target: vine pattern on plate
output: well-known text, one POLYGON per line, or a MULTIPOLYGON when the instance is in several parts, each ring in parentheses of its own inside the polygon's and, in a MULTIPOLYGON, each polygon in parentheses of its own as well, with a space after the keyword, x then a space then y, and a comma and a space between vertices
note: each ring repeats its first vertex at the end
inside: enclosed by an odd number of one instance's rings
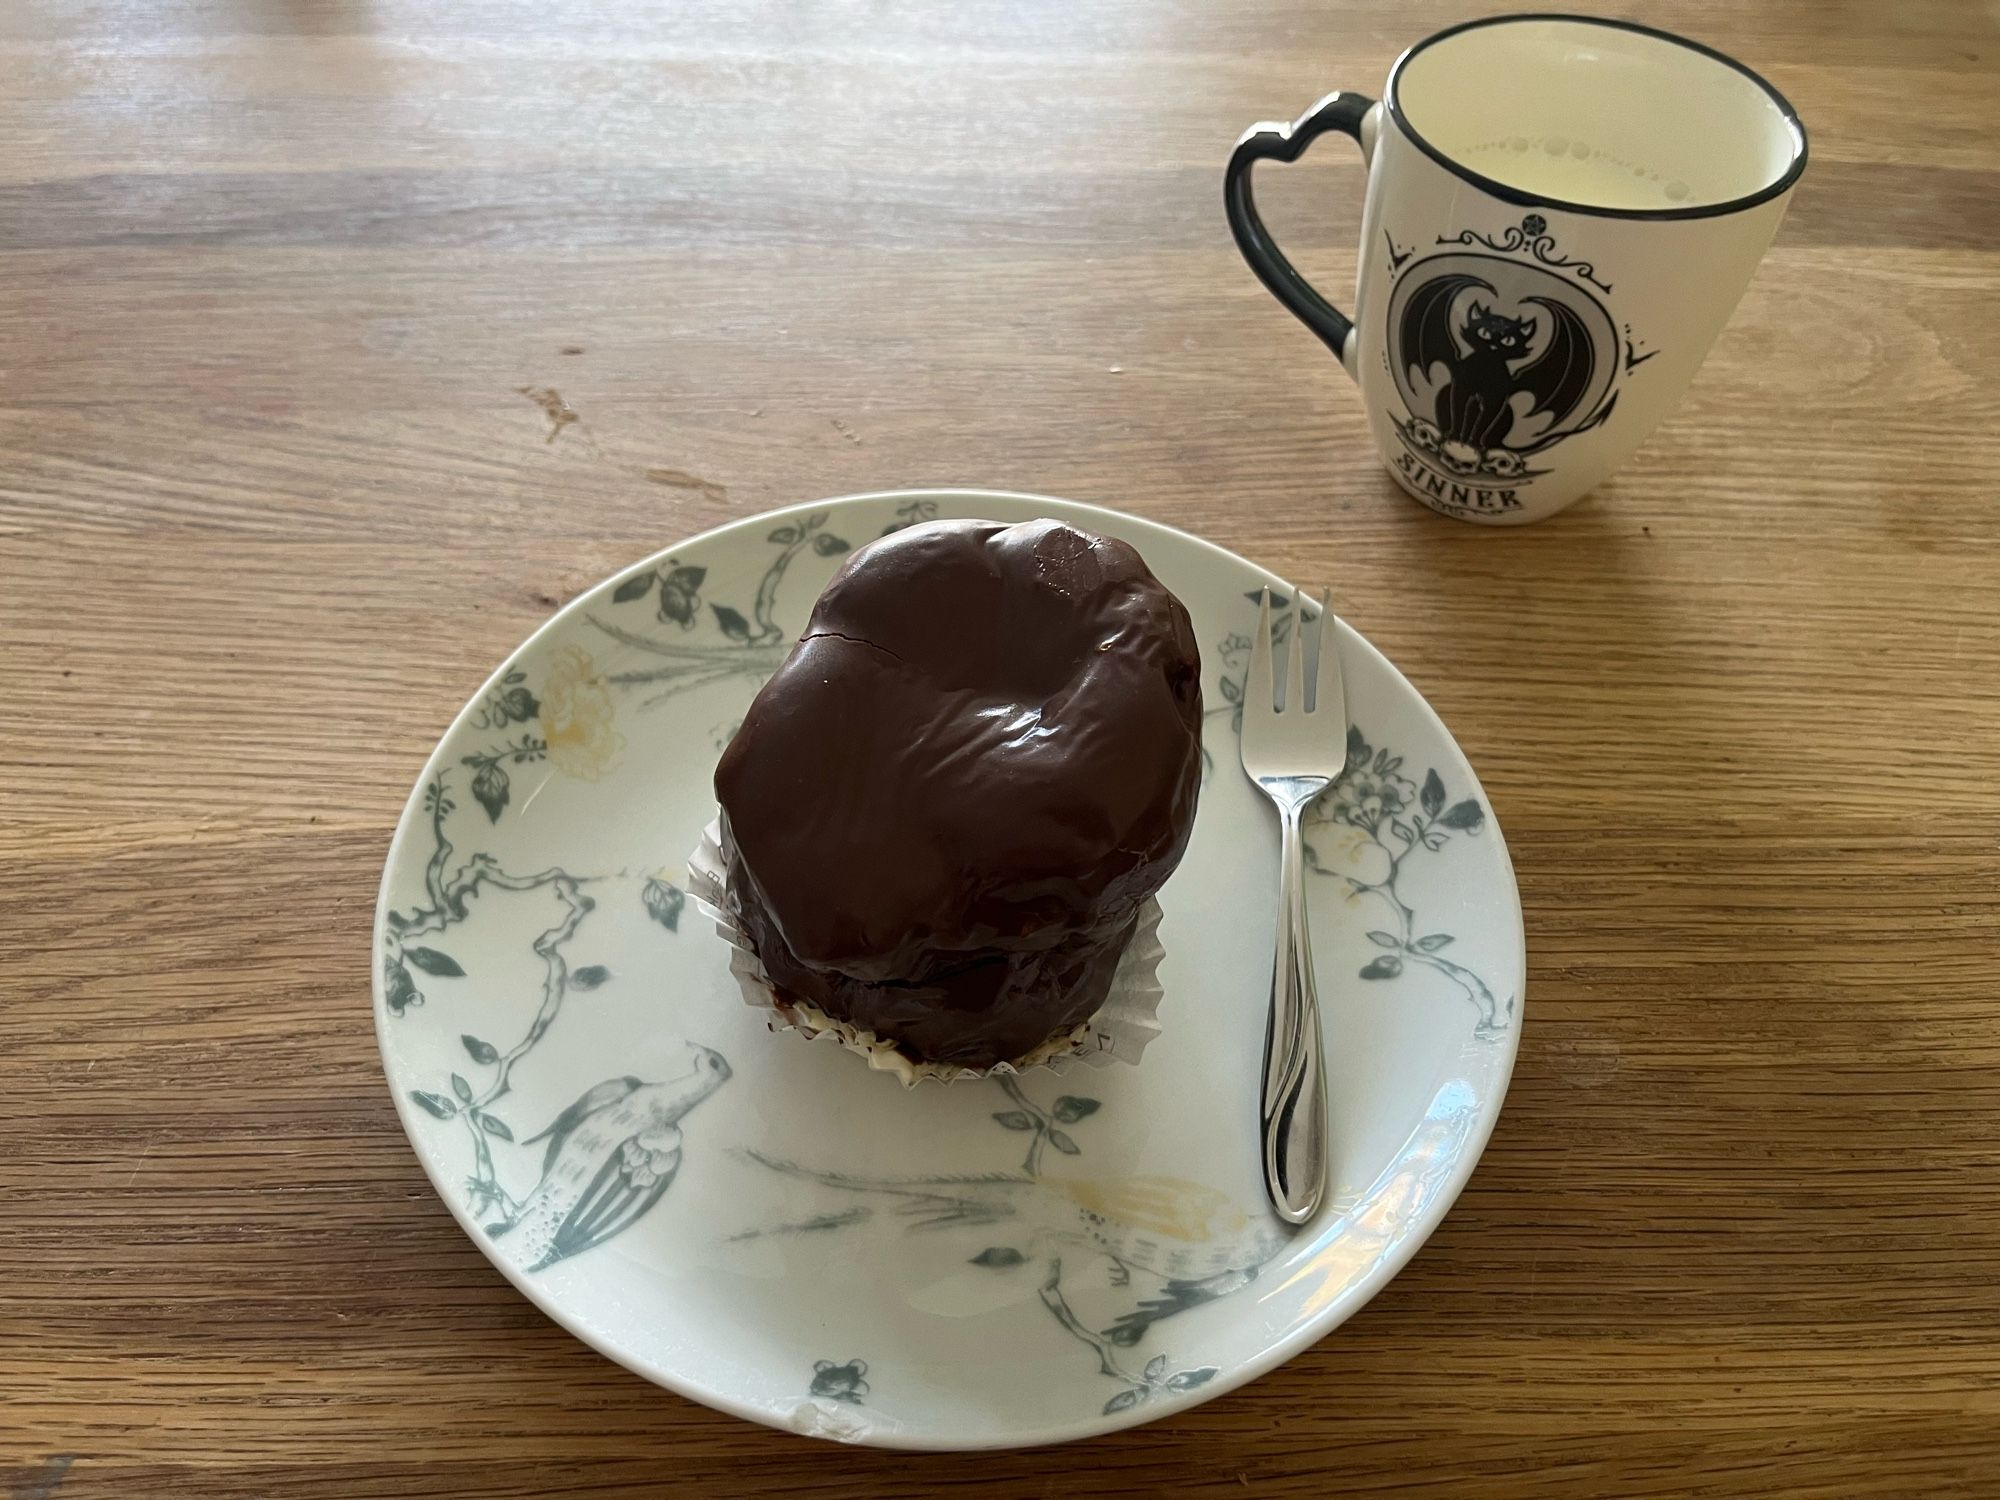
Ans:
MULTIPOLYGON (((831 1190, 839 1207, 804 1219, 752 1227, 728 1237, 733 1244, 768 1236, 837 1235, 884 1222, 901 1234, 937 1237, 955 1244, 965 1263, 987 1274, 1023 1278, 1056 1327, 1094 1354, 1099 1374, 1117 1385, 1102 1407, 1106 1415, 1202 1386, 1219 1373, 1214 1365, 1177 1366, 1166 1352, 1140 1362, 1130 1352, 1170 1317, 1242 1290, 1286 1243, 1273 1220, 1245 1212, 1219 1191, 1194 1182, 1158 1176, 1103 1179, 1048 1169, 1056 1161, 1076 1162, 1085 1152, 1072 1130, 1085 1134, 1103 1103, 1090 1095, 1061 1094, 1048 1104, 1039 1103, 1016 1076, 989 1080, 1003 1095, 991 1121, 1023 1151, 1017 1168, 922 1176, 884 1177, 813 1166, 751 1150, 744 1154, 773 1172, 831 1190), (1079 1309, 1074 1288, 1081 1272, 1101 1310, 1087 1318, 1079 1309)), ((848 1399, 822 1387, 846 1367, 816 1364, 812 1394, 848 1399)))
MULTIPOLYGON (((1412 859, 1440 855, 1454 840, 1479 836, 1488 818, 1476 796, 1453 797, 1437 768, 1426 769, 1420 782, 1400 752, 1371 742, 1359 727, 1349 724, 1344 772, 1306 811, 1305 863, 1314 874, 1346 883, 1351 899, 1368 899, 1385 913, 1384 925, 1369 930, 1368 939, 1379 951, 1357 970, 1360 979, 1386 983, 1426 970, 1442 976, 1478 1011, 1474 1034, 1485 1041, 1501 1036, 1512 1023, 1517 999, 1500 1000, 1480 972, 1445 955, 1456 935, 1422 922, 1399 885, 1412 859)), ((1208 709, 1209 717, 1228 716, 1231 730, 1240 737, 1251 637, 1238 631, 1219 641, 1221 705, 1208 709)), ((1292 625, 1291 600, 1273 592, 1273 645, 1284 643, 1292 625)), ((1245 596, 1255 605, 1262 591, 1245 596)))
MULTIPOLYGON (((380 958, 386 1010, 398 1022, 426 1003, 426 987, 476 985, 452 951, 451 934, 487 895, 554 905, 552 919, 527 942, 541 974, 539 1007, 521 1035, 496 1043, 475 1026, 458 1037, 465 1058, 428 1088, 407 1090, 424 1114, 464 1130, 472 1159, 465 1185, 467 1209, 495 1239, 513 1236, 534 1271, 610 1240, 644 1216, 663 1197, 681 1163, 680 1119, 731 1076, 721 1055, 691 1043, 689 1070, 655 1082, 624 1074, 595 1083, 536 1134, 525 1134, 508 1107, 515 1069, 535 1051, 574 998, 614 979, 605 964, 571 964, 569 950, 608 888, 635 880, 630 871, 587 875, 556 866, 523 874, 483 848, 461 857, 457 842, 476 839, 481 821, 460 808, 468 795, 491 828, 527 807, 541 787, 517 799, 517 778, 527 769, 596 783, 618 765, 626 744, 618 722, 618 696, 635 688, 648 690, 640 710, 734 676, 764 677, 776 666, 789 635, 776 616, 781 585, 794 559, 806 552, 829 559, 849 550, 822 510, 784 521, 765 540, 776 549, 744 607, 703 598, 707 570, 672 559, 638 570, 613 586, 607 611, 649 600, 656 624, 705 637, 692 643, 588 613, 585 619, 611 642, 657 659, 644 667, 603 672, 581 644, 560 645, 531 666, 511 666, 488 688, 467 723, 489 737, 427 781, 421 799, 430 843, 421 902, 387 914, 380 958)), ((658 872, 636 877, 638 902, 655 928, 677 935, 686 897, 680 885, 658 872)))

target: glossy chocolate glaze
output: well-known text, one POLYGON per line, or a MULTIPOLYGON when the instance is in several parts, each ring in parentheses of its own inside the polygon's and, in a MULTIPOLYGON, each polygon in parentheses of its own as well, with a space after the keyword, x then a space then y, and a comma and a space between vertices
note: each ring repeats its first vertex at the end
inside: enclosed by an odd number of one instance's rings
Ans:
POLYGON ((1013 525, 949 520, 907 527, 856 551, 819 599, 803 637, 753 703, 715 772, 730 861, 730 902, 781 991, 896 1041, 915 1058, 979 1067, 1018 1057, 1101 1006, 1141 905, 1178 865, 1190 833, 1200 781, 1200 659, 1187 613, 1129 545, 1045 520, 1013 525))

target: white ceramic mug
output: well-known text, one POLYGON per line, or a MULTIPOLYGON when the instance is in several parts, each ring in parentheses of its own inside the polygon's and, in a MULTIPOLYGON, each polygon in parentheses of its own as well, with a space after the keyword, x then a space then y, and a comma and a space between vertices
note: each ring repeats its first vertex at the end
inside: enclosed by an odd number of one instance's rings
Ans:
POLYGON ((1445 515, 1498 525, 1535 521, 1567 507, 1611 474, 1647 437, 1687 386, 1772 239, 1807 157, 1805 134, 1790 104, 1756 73, 1700 44, 1632 23, 1538 14, 1471 21, 1418 42, 1393 65, 1381 103, 1348 92, 1328 95, 1296 122, 1258 124, 1239 141, 1227 170, 1224 202, 1240 249, 1267 288, 1334 350, 1362 390, 1378 447, 1393 476, 1420 501, 1445 515), (1369 172, 1353 320, 1312 289, 1280 252, 1255 210, 1250 172, 1257 159, 1295 160, 1314 138, 1332 129, 1358 140, 1369 172))

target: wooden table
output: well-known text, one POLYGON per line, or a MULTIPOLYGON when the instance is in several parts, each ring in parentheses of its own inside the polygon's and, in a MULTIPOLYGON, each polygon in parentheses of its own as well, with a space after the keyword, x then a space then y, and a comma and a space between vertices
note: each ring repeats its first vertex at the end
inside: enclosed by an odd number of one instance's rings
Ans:
MULTIPOLYGON (((1815 157, 1778 243, 1687 400, 1617 482, 1554 523, 1504 534, 1443 520, 1401 498, 1372 458, 1348 383, 1240 264, 1220 217, 1220 165, 1237 132, 1339 85, 1376 90, 1394 52, 1464 6, 1120 0, 889 6, 404 1, 102 4, 0 11, 0 764, 0 1383, 0 1479, 18 1496, 1034 1495, 1991 1496, 2000 1484, 2000 451, 2000 29, 1986 6, 1652 3, 1644 14, 1744 56, 1800 105, 1815 157), (1285 572, 1337 580, 1345 612, 1429 694, 1480 769, 1515 854, 1531 933, 1530 1017, 1507 1111, 1470 1189, 1416 1262, 1354 1321, 1276 1374, 1175 1420, 1061 1451, 918 1459, 818 1445, 711 1414, 613 1367, 510 1291, 433 1196, 394 1118, 368 1021, 371 905, 392 823, 428 748, 487 670, 561 601, 635 557, 724 519, 818 495, 933 481, 1050 491, 1174 521, 1285 572)), ((1262 181, 1272 224, 1328 286, 1350 279, 1360 172, 1329 148, 1262 181)))

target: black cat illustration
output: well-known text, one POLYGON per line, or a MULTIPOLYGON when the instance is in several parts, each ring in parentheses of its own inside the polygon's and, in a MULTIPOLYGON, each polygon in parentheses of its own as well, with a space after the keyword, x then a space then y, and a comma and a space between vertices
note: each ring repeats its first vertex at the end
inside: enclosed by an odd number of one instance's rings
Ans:
POLYGON ((1492 284, 1469 274, 1442 275, 1414 291, 1404 309, 1399 332, 1400 350, 1420 388, 1434 365, 1443 365, 1448 375, 1435 392, 1435 423, 1441 441, 1465 444, 1481 452, 1505 447, 1518 420, 1549 412, 1551 427, 1559 427, 1583 400, 1596 374, 1596 352, 1587 325, 1562 301, 1531 295, 1519 300, 1543 310, 1540 316, 1509 318, 1476 299, 1469 304, 1463 324, 1456 324, 1452 309, 1462 293, 1475 289, 1494 294, 1492 284), (1548 335, 1538 354, 1532 351, 1542 315, 1550 321, 1548 335), (1515 396, 1525 391, 1531 399, 1524 410, 1517 410, 1515 396))

